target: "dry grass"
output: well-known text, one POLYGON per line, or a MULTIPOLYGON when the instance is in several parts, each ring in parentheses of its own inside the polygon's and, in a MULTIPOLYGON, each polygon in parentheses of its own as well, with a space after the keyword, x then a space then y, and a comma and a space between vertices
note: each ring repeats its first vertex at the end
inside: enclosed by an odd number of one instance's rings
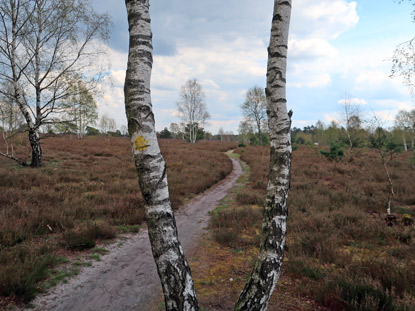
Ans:
MULTIPOLYGON (((409 164, 410 153, 397 155, 391 166, 391 173, 395 188, 396 195, 393 199, 392 210, 398 218, 398 226, 387 227, 384 220, 388 195, 388 185, 379 156, 372 150, 359 150, 352 161, 332 162, 321 156, 317 149, 302 147, 294 152, 292 166, 292 186, 289 198, 289 218, 285 272, 302 280, 297 292, 312 297, 331 310, 414 310, 415 278, 414 270, 415 236, 414 226, 404 226, 404 214, 415 216, 415 187, 414 170, 409 164)), ((268 147, 248 147, 236 152, 241 153, 241 158, 251 166, 251 177, 248 190, 244 191, 252 196, 254 191, 260 197, 265 196, 269 155, 268 147)), ((239 203, 248 203, 244 197, 239 198, 239 203)))
MULTIPOLYGON (((56 249, 63 247, 69 250, 79 250, 93 247, 97 239, 113 238, 117 232, 124 232, 126 228, 135 228, 144 221, 143 201, 139 192, 137 177, 132 159, 130 141, 125 138, 86 137, 82 140, 65 136, 45 139, 43 145, 45 166, 40 169, 22 168, 7 158, 0 158, 0 254, 2 262, 9 262, 0 266, 0 275, 5 278, 12 271, 23 269, 30 270, 31 263, 41 266, 38 276, 26 281, 31 285, 26 287, 25 280, 18 282, 22 289, 13 289, 0 277, 0 295, 14 295, 26 298, 33 297, 33 286, 44 277, 44 270, 54 261, 50 258, 56 249), (10 250, 24 248, 30 244, 33 252, 21 252, 19 261, 15 261, 9 256, 10 250), (49 251, 40 251, 39 262, 45 258, 43 267, 36 261, 31 260, 36 249, 43 250, 46 244, 49 251), (27 265, 20 264, 27 261, 27 265)), ((179 208, 185 199, 201 192, 227 175, 232 169, 231 161, 221 152, 236 147, 236 143, 200 142, 194 145, 178 140, 161 140, 160 145, 168 167, 168 179, 173 209, 179 208)))

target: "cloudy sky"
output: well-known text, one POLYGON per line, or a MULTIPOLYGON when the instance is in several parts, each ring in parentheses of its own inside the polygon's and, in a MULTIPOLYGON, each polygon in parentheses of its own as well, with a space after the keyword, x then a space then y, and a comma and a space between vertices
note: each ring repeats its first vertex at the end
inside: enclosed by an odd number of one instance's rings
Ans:
MULTIPOLYGON (((415 107, 409 92, 399 78, 390 79, 392 53, 395 46, 415 36, 415 26, 411 18, 412 5, 405 3, 399 4, 393 0, 293 0, 290 34, 287 81, 288 85, 287 94, 289 108, 294 111, 293 126, 301 127, 314 124, 319 120, 327 124, 332 120, 338 119, 341 99, 347 96, 360 104, 362 110, 369 114, 374 111, 391 120, 399 109, 410 109, 415 107)), ((265 87, 266 62, 273 6, 273 0, 211 0, 207 1, 187 0, 151 0, 151 7, 154 53, 154 62, 152 80, 152 97, 157 130, 179 120, 175 111, 181 85, 191 78, 197 78, 205 91, 208 110, 212 117, 206 130, 216 133, 220 127, 235 133, 242 118, 240 107, 246 91, 253 86, 265 87)), ((112 86, 105 86, 103 94, 99 100, 100 114, 106 113, 116 119, 118 127, 126 123, 124 108, 123 86, 127 61, 128 45, 128 28, 124 1, 106 0, 93 0, 97 12, 106 12, 111 15, 113 24, 108 50, 111 67, 110 74, 112 86)))

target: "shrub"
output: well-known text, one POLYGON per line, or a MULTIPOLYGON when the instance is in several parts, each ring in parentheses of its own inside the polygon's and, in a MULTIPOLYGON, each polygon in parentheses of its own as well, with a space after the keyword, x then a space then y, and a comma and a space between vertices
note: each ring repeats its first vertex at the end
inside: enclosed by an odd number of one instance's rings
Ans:
POLYGON ((296 257, 298 258, 291 258, 286 262, 285 267, 286 271, 290 273, 294 274, 298 276, 305 276, 313 280, 318 280, 322 279, 326 276, 326 272, 322 269, 318 267, 316 267, 311 264, 305 262, 304 259, 300 258, 296 257))
POLYGON ((327 158, 333 160, 340 160, 342 159, 344 155, 344 151, 342 148, 342 147, 341 143, 334 141, 333 140, 330 144, 330 150, 329 152, 321 150, 321 151, 319 152, 327 158))
POLYGON ((221 228, 216 230, 215 230, 213 234, 215 241, 225 246, 231 246, 235 245, 237 240, 240 233, 238 229, 232 228, 221 228))
POLYGON ((262 217, 262 212, 260 208, 244 207, 240 207, 238 208, 234 208, 224 209, 212 215, 209 226, 213 231, 213 238, 219 243, 226 246, 233 247, 239 245, 259 245, 259 233, 255 229, 261 223, 262 217))
POLYGON ((69 231, 63 234, 63 244, 67 249, 74 250, 80 250, 89 249, 95 247, 96 243, 96 239, 110 239, 115 237, 115 229, 107 224, 95 224, 93 225, 78 231, 69 231))
MULTIPOLYGON (((395 311, 394 298, 389 294, 384 292, 377 283, 370 279, 366 279, 349 277, 339 277, 333 281, 328 283, 326 287, 324 296, 328 297, 338 296, 344 304, 343 310, 352 311, 372 311, 376 310, 389 311, 395 311), (334 290, 335 295, 332 294, 334 290)), ((323 298, 323 303, 327 305, 328 301, 323 298)))
POLYGON ((14 295, 27 301, 33 298, 38 291, 37 288, 37 283, 48 276, 48 270, 57 263, 57 257, 52 254, 50 248, 46 246, 43 246, 39 248, 27 246, 19 246, 7 250, 3 250, 0 254, 0 296, 9 296, 14 295))
POLYGON ((89 249, 95 247, 96 244, 95 239, 93 235, 89 230, 83 230, 78 232, 76 231, 71 231, 64 233, 62 238, 63 242, 63 244, 67 249, 72 250, 80 250, 89 249))
POLYGON ((248 189, 247 189, 242 192, 238 193, 236 199, 239 204, 244 205, 262 205, 264 202, 264 196, 259 193, 255 191, 248 189))

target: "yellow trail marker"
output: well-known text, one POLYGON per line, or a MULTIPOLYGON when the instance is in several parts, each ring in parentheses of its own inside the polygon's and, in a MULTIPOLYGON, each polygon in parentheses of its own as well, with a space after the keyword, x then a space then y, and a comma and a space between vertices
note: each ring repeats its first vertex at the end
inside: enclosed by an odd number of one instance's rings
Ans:
POLYGON ((149 141, 148 141, 142 136, 138 136, 135 141, 134 144, 134 148, 138 151, 142 151, 146 150, 149 145, 148 146, 149 141))

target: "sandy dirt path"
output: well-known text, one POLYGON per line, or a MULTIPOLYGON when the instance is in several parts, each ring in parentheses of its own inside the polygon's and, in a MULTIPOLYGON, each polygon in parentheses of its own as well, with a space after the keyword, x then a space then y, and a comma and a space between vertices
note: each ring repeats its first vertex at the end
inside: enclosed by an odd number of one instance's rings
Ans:
MULTIPOLYGON (((152 255, 147 230, 143 230, 135 236, 119 241, 108 247, 110 253, 102 257, 102 261, 94 263, 92 267, 84 268, 79 275, 71 279, 65 284, 60 284, 45 295, 40 295, 32 302, 36 307, 29 310, 44 311, 112 311, 116 310, 125 311, 145 311, 150 309, 149 304, 157 299, 161 291, 161 287, 152 255)), ((231 158, 233 165, 233 171, 223 180, 192 200, 181 210, 176 215, 176 219, 180 241, 186 254, 196 247, 199 239, 208 223, 209 217, 208 212, 214 209, 218 203, 227 193, 231 189, 242 172, 241 166, 237 160, 231 158)))

